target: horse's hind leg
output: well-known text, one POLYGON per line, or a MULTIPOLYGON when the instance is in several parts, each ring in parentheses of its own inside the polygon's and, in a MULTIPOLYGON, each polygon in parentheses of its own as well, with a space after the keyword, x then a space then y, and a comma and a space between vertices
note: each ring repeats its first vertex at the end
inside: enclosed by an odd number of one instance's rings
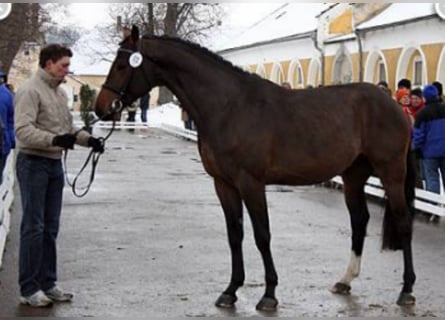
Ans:
POLYGON ((415 174, 414 176, 410 155, 408 155, 408 161, 407 174, 405 179, 405 170, 402 160, 397 164, 389 165, 379 169, 378 173, 381 179, 387 195, 387 204, 385 210, 383 222, 383 249, 399 250, 403 250, 404 270, 403 277, 404 283, 397 302, 400 305, 411 305, 415 303, 415 299, 412 293, 413 286, 416 280, 416 276, 414 271, 411 242, 412 240, 412 228, 413 218, 409 208, 408 203, 413 202, 414 198, 415 174))
POLYGON ((225 217, 230 248, 231 252, 232 266, 232 273, 230 283, 224 292, 220 296, 215 303, 216 306, 226 308, 233 307, 237 299, 236 294, 237 289, 243 285, 245 277, 243 261, 242 247, 243 233, 243 224, 242 201, 239 192, 233 187, 221 180, 215 178, 215 187, 217 195, 221 203, 225 217))
POLYGON ((367 160, 363 158, 358 158, 351 167, 346 170, 342 176, 344 184, 344 192, 346 204, 349 212, 352 232, 352 248, 350 261, 344 276, 331 289, 332 293, 345 294, 349 294, 352 280, 358 276, 360 272, 362 254, 367 225, 369 220, 369 215, 364 190, 364 186, 367 180, 372 173, 372 169, 367 160))

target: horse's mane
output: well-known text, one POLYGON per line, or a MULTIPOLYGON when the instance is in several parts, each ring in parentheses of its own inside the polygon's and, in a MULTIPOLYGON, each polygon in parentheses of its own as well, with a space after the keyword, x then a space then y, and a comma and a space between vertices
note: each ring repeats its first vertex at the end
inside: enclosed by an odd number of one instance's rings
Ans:
POLYGON ((160 36, 148 35, 144 35, 141 39, 148 39, 163 40, 172 42, 184 45, 190 49, 198 51, 213 60, 225 66, 230 68, 234 71, 240 74, 253 76, 262 79, 259 75, 244 70, 239 67, 234 65, 230 62, 215 53, 204 47, 196 43, 183 39, 177 37, 165 36, 167 35, 160 36))

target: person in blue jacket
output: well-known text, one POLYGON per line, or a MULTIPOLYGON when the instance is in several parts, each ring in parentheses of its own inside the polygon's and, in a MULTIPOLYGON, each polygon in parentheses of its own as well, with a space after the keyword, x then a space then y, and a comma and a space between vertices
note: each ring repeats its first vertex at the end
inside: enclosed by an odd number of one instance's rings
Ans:
POLYGON ((2 71, 0 71, 0 117, 3 125, 2 140, 2 152, 0 162, 0 184, 3 180, 3 173, 6 162, 11 149, 15 148, 14 120, 13 96, 9 89, 6 87, 7 78, 6 74, 2 71))
POLYGON ((424 170, 426 185, 426 190, 440 194, 440 184, 439 171, 442 177, 442 184, 445 188, 445 104, 441 102, 437 88, 432 85, 427 85, 423 90, 423 94, 426 104, 424 108, 417 113, 415 120, 413 131, 413 147, 416 153, 420 155, 423 159, 424 170))

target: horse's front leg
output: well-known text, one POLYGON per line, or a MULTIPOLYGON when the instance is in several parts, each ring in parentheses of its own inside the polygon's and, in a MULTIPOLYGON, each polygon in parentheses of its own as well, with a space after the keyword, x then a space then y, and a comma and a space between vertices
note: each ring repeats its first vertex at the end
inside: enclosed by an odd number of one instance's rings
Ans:
POLYGON ((240 187, 242 196, 252 222, 256 246, 260 252, 262 257, 265 270, 265 279, 266 285, 265 294, 258 303, 256 307, 257 310, 266 311, 275 311, 278 305, 278 301, 275 296, 275 289, 278 283, 278 278, 274 264, 270 247, 271 238, 265 190, 265 185, 252 177, 248 174, 241 176, 240 187))
POLYGON ((214 179, 216 192, 222 206, 224 212, 226 223, 228 238, 231 252, 232 266, 232 273, 230 282, 226 290, 220 295, 215 304, 218 307, 229 308, 233 307, 237 299, 236 290, 244 284, 245 276, 243 261, 242 245, 243 235, 243 210, 241 197, 237 189, 230 185, 219 179, 214 179))

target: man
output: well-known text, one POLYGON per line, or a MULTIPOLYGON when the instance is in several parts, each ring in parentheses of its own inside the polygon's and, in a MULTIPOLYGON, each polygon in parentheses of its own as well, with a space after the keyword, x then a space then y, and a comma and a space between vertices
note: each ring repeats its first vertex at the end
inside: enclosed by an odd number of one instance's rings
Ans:
POLYGON ((104 148, 100 140, 91 136, 85 131, 79 131, 73 125, 73 120, 68 108, 66 94, 60 86, 68 72, 72 55, 71 50, 58 44, 51 44, 41 50, 39 58, 39 70, 21 86, 15 95, 15 128, 18 151, 16 169, 21 195, 22 208, 23 212, 20 233, 19 268, 20 302, 35 307, 43 307, 52 305, 53 301, 63 302, 72 300, 73 295, 62 290, 57 284, 56 240, 58 233, 64 183, 64 176, 61 159, 64 149, 73 149, 74 144, 92 147, 95 152, 103 152, 104 148))
POLYGON ((147 123, 147 112, 149 108, 150 93, 145 93, 140 99, 140 103, 141 115, 140 115, 142 124, 143 123, 147 123))
POLYGON ((7 75, 0 70, 0 118, 1 122, 0 127, 0 131, 2 142, 0 150, 1 155, 0 164, 0 185, 3 181, 3 173, 6 162, 11 149, 15 148, 14 121, 14 117, 13 96, 6 84, 7 80, 7 75))
POLYGON ((423 158, 423 165, 427 190, 435 193, 440 194, 440 187, 439 170, 442 176, 442 183, 445 187, 445 105, 439 101, 438 89, 432 85, 427 85, 423 90, 423 94, 426 104, 416 115, 413 133, 413 147, 423 158))

